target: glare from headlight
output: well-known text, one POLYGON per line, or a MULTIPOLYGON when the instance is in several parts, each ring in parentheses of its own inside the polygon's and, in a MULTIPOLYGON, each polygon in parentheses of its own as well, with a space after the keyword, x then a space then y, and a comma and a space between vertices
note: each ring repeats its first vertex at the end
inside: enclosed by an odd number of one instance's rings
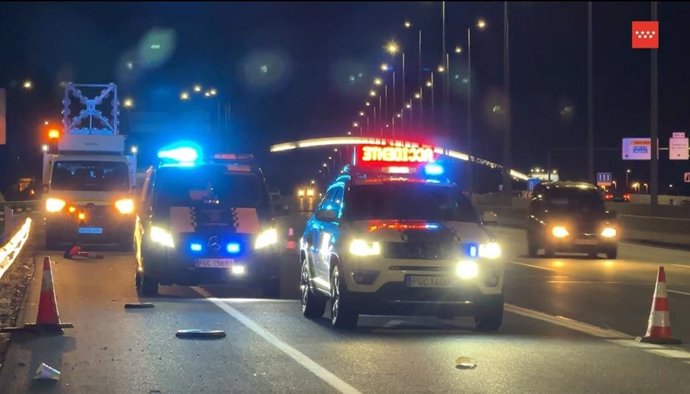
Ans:
POLYGON ((231 273, 236 276, 241 276, 245 275, 246 271, 246 267, 243 265, 233 265, 231 268, 231 273))
POLYGON ((554 226, 552 230, 552 235, 557 238, 563 238, 569 236, 569 233, 565 227, 561 226, 554 226))
POLYGON ((364 240, 358 239, 354 239, 350 244, 349 250, 352 255, 359 256, 369 256, 378 255, 381 253, 380 242, 369 242, 364 240))
POLYGON ((478 264, 474 261, 460 261, 456 266, 456 275, 462 279, 472 279, 478 276, 478 264))
POLYGON ((607 227, 603 229, 601 233, 601 236, 607 238, 612 238, 616 236, 617 234, 617 232, 615 228, 609 227, 607 227))
POLYGON ((48 198, 46 201, 46 210, 49 212, 53 213, 60 212, 64 207, 66 203, 64 200, 56 198, 48 198))
POLYGON ((134 212, 134 202, 131 198, 127 198, 125 199, 121 199, 116 201, 115 204, 116 209, 122 214, 130 214, 134 212))
POLYGON ((261 249, 274 244, 278 243, 278 238, 277 231, 272 228, 262 231, 257 237, 254 244, 254 249, 261 249))
POLYGON ((479 257, 489 259, 498 259, 501 255, 501 250, 500 245, 496 242, 488 242, 490 243, 480 244, 479 247, 479 257))
POLYGON ((175 247, 173 238, 171 233, 160 227, 156 226, 151 226, 150 236, 152 241, 166 247, 174 248, 175 247))

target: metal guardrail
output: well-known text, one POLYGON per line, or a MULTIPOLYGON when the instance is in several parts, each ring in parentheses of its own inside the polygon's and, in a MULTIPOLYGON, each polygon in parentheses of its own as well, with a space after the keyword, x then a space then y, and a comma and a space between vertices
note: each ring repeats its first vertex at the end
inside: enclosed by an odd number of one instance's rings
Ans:
POLYGON ((2 277, 18 256, 26 242, 29 239, 32 222, 31 218, 26 218, 24 222, 19 229, 4 246, 0 250, 0 279, 2 277))

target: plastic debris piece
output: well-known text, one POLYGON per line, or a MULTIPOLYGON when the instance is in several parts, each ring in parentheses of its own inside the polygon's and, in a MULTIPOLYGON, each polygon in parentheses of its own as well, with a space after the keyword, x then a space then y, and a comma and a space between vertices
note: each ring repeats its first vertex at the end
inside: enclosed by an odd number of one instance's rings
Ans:
POLYGON ((60 380, 61 372, 51 367, 44 363, 42 363, 37 369, 34 376, 34 380, 56 380, 54 381, 60 380))
POLYGON ((137 309, 154 308, 154 304, 152 303, 127 303, 124 305, 125 309, 137 309))
POLYGON ((477 366, 476 362, 472 359, 468 357, 458 357, 456 360, 456 368, 459 369, 473 369, 477 366))
POLYGON ((217 339, 224 338, 226 335, 225 331, 219 330, 188 329, 183 330, 178 330, 176 333, 176 337, 183 339, 217 339))

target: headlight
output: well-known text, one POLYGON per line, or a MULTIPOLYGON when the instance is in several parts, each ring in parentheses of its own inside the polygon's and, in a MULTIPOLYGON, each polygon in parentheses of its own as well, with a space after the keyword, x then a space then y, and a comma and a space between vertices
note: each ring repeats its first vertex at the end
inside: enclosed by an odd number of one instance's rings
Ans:
POLYGON ((617 235, 617 231, 615 228, 611 227, 607 227, 603 229, 601 233, 601 236, 607 238, 612 238, 616 236, 617 235))
POLYGON ((471 279, 477 277, 478 273, 478 264, 474 261, 460 261, 456 266, 456 275, 462 279, 471 279))
POLYGON ((46 210, 53 213, 60 212, 64 207, 66 203, 64 200, 56 198, 48 198, 46 201, 46 210))
POLYGON ((122 214, 130 214, 134 212, 134 203, 132 199, 128 198, 124 199, 116 200, 115 205, 116 209, 122 214))
POLYGON ((496 242, 488 242, 490 243, 480 244, 479 247, 479 257, 489 259, 498 259, 501 255, 501 250, 500 245, 496 242))
POLYGON ((569 233, 565 227, 561 226, 554 226, 552 230, 552 235, 557 238, 563 238, 569 236, 569 233))
POLYGON ((359 239, 351 241, 349 249, 350 253, 357 256, 367 256, 378 255, 381 253, 380 242, 370 242, 359 239))
POLYGON ((277 231, 274 229, 267 229, 259 234, 256 238, 254 245, 254 249, 261 249, 266 247, 277 243, 278 241, 277 231))
POLYGON ((160 227, 156 226, 152 226, 150 232, 151 240, 154 242, 166 247, 174 248, 175 247, 173 238, 172 234, 160 227))

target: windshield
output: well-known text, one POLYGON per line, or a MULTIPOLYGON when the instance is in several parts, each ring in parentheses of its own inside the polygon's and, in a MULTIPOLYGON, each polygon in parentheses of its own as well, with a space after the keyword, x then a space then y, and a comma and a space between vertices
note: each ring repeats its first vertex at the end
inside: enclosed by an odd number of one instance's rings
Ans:
POLYGON ((460 221, 479 223, 478 217, 468 198, 457 189, 453 187, 444 187, 436 185, 420 184, 390 183, 392 184, 366 185, 352 186, 346 205, 346 215, 353 220, 386 219, 413 220, 460 221))
POLYGON ((96 191, 127 191, 129 188, 128 175, 128 168, 126 164, 122 162, 94 161, 58 161, 54 163, 51 181, 52 190, 96 191))
POLYGON ((556 211, 580 211, 601 212, 605 211, 605 204, 598 192, 593 190, 579 190, 557 189, 552 189, 545 192, 544 200, 548 209, 556 211))
POLYGON ((252 173, 231 173, 221 166, 209 166, 188 168, 180 167, 160 168, 155 183, 156 192, 154 198, 153 204, 156 209, 167 209, 173 206, 190 206, 216 200, 219 204, 239 208, 243 207, 250 208, 268 207, 268 197, 260 177, 252 173))

